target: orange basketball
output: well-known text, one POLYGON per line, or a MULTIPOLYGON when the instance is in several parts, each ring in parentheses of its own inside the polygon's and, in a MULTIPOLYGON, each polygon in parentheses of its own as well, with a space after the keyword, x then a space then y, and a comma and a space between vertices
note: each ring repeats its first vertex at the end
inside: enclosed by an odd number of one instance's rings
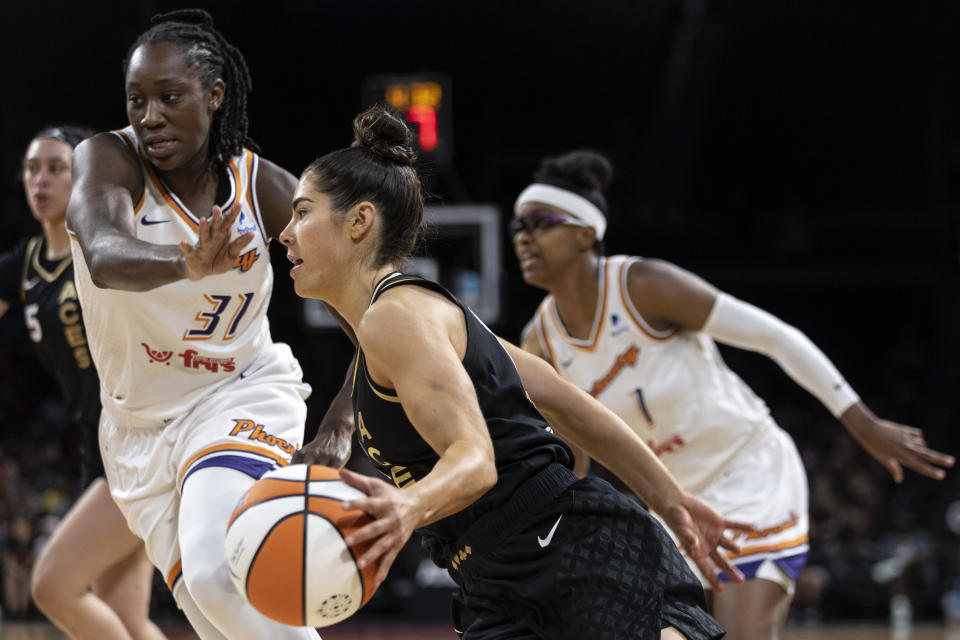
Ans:
POLYGON ((237 588, 259 612, 286 625, 322 627, 344 620, 365 604, 374 593, 375 564, 360 570, 355 562, 371 545, 367 542, 347 546, 343 538, 371 521, 364 512, 343 510, 342 501, 365 496, 341 480, 337 471, 329 467, 301 465, 289 466, 267 473, 252 486, 239 502, 230 519, 226 537, 226 554, 231 576, 237 588))

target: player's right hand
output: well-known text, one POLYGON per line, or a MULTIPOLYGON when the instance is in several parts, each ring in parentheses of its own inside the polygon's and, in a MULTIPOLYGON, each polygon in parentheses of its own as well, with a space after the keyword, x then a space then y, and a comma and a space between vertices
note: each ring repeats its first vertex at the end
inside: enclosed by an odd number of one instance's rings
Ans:
POLYGON ((234 267, 241 251, 254 237, 254 231, 247 231, 231 241, 233 225, 241 211, 239 198, 224 214, 219 206, 214 205, 210 218, 201 218, 199 222, 197 243, 193 244, 181 240, 180 248, 185 258, 186 277, 191 280, 199 280, 208 275, 227 272, 234 267))

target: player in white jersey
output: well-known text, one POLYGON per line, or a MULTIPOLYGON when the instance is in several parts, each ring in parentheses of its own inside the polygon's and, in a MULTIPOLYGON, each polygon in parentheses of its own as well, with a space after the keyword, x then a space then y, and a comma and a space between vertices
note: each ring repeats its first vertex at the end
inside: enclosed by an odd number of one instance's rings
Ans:
POLYGON ((251 83, 243 56, 217 32, 205 11, 189 10, 154 17, 154 26, 139 36, 125 60, 128 129, 98 134, 76 149, 75 186, 68 213, 79 296, 86 316, 91 353, 101 379, 100 443, 110 490, 132 531, 144 540, 149 559, 163 572, 176 599, 201 638, 317 638, 316 631, 280 625, 257 612, 235 591, 228 574, 223 545, 228 517, 242 494, 265 471, 287 463, 302 441, 309 387, 287 345, 272 342, 266 315, 273 277, 266 243, 285 226, 296 181, 292 175, 258 155, 247 133, 246 98, 251 83))
POLYGON ((920 430, 879 419, 866 407, 821 351, 796 329, 760 309, 717 290, 694 275, 663 261, 624 256, 603 257, 602 241, 606 225, 606 201, 603 193, 613 172, 608 161, 597 153, 582 151, 544 160, 532 183, 517 198, 511 232, 524 280, 549 292, 524 332, 522 347, 548 360, 561 374, 592 394, 627 422, 661 458, 683 488, 702 497, 725 517, 755 524, 758 530, 740 541, 743 549, 731 558, 748 579, 744 585, 732 585, 708 598, 714 615, 734 639, 774 639, 786 617, 795 582, 806 559, 808 527, 806 477, 793 440, 771 419, 767 406, 722 362, 713 339, 770 356, 798 383, 822 401, 866 450, 885 466, 899 483, 903 464, 934 479, 945 475, 936 465, 952 466, 953 458, 928 449, 920 430))

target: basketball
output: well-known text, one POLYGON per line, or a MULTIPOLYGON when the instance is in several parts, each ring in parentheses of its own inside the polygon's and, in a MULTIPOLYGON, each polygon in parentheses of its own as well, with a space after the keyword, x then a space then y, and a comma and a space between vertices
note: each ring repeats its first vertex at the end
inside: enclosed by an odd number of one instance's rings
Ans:
POLYGON ((372 520, 362 511, 345 511, 341 501, 365 496, 362 492, 351 487, 341 480, 336 470, 325 466, 299 464, 268 472, 244 494, 230 518, 226 538, 226 554, 231 576, 239 592, 261 613, 281 623, 296 626, 324 627, 346 619, 366 603, 374 592, 375 563, 361 570, 355 562, 371 545, 367 542, 347 546, 345 537, 372 520))

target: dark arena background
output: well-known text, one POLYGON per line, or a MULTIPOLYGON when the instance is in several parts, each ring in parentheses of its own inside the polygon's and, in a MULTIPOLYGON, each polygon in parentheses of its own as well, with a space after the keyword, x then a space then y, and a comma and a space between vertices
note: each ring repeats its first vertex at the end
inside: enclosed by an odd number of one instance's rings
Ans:
MULTIPOLYGON (((397 105, 416 126, 435 225, 418 264, 478 307, 496 332, 515 341, 543 294, 522 282, 505 228, 514 200, 543 156, 578 148, 599 149, 615 163, 607 252, 663 257, 800 328, 824 350, 878 416, 923 428, 933 449, 960 453, 958 206, 960 202, 960 9, 951 1, 650 0, 430 2, 383 0, 290 0, 184 3, 114 0, 107 2, 15 2, 4 7, 0 101, 3 250, 37 230, 16 175, 29 137, 47 123, 82 123, 101 130, 125 126, 122 57, 153 13, 189 6, 206 7, 225 36, 243 51, 252 73, 251 134, 268 157, 296 174, 318 155, 350 143, 352 116, 376 100, 397 105)), ((812 523, 810 558, 790 614, 788 638, 943 638, 960 636, 960 484, 954 469, 940 483, 910 472, 898 486, 823 407, 765 357, 723 347, 726 361, 769 405, 776 419, 796 440, 810 478, 812 523)), ((3 638, 59 637, 22 595, 29 562, 78 492, 78 437, 67 424, 55 383, 38 368, 19 307, 0 319, 0 541, 2 556, 3 638)), ((328 638, 448 638, 448 581, 426 563, 414 539, 374 598, 355 618, 323 634, 328 638)), ((270 318, 275 338, 292 345, 312 386, 308 438, 342 380, 352 350, 347 339, 292 293, 283 251, 273 252, 276 280, 270 318)), ((193 637, 158 576, 151 612, 172 637, 193 637)), ((356 455, 350 466, 371 472, 356 455)))

